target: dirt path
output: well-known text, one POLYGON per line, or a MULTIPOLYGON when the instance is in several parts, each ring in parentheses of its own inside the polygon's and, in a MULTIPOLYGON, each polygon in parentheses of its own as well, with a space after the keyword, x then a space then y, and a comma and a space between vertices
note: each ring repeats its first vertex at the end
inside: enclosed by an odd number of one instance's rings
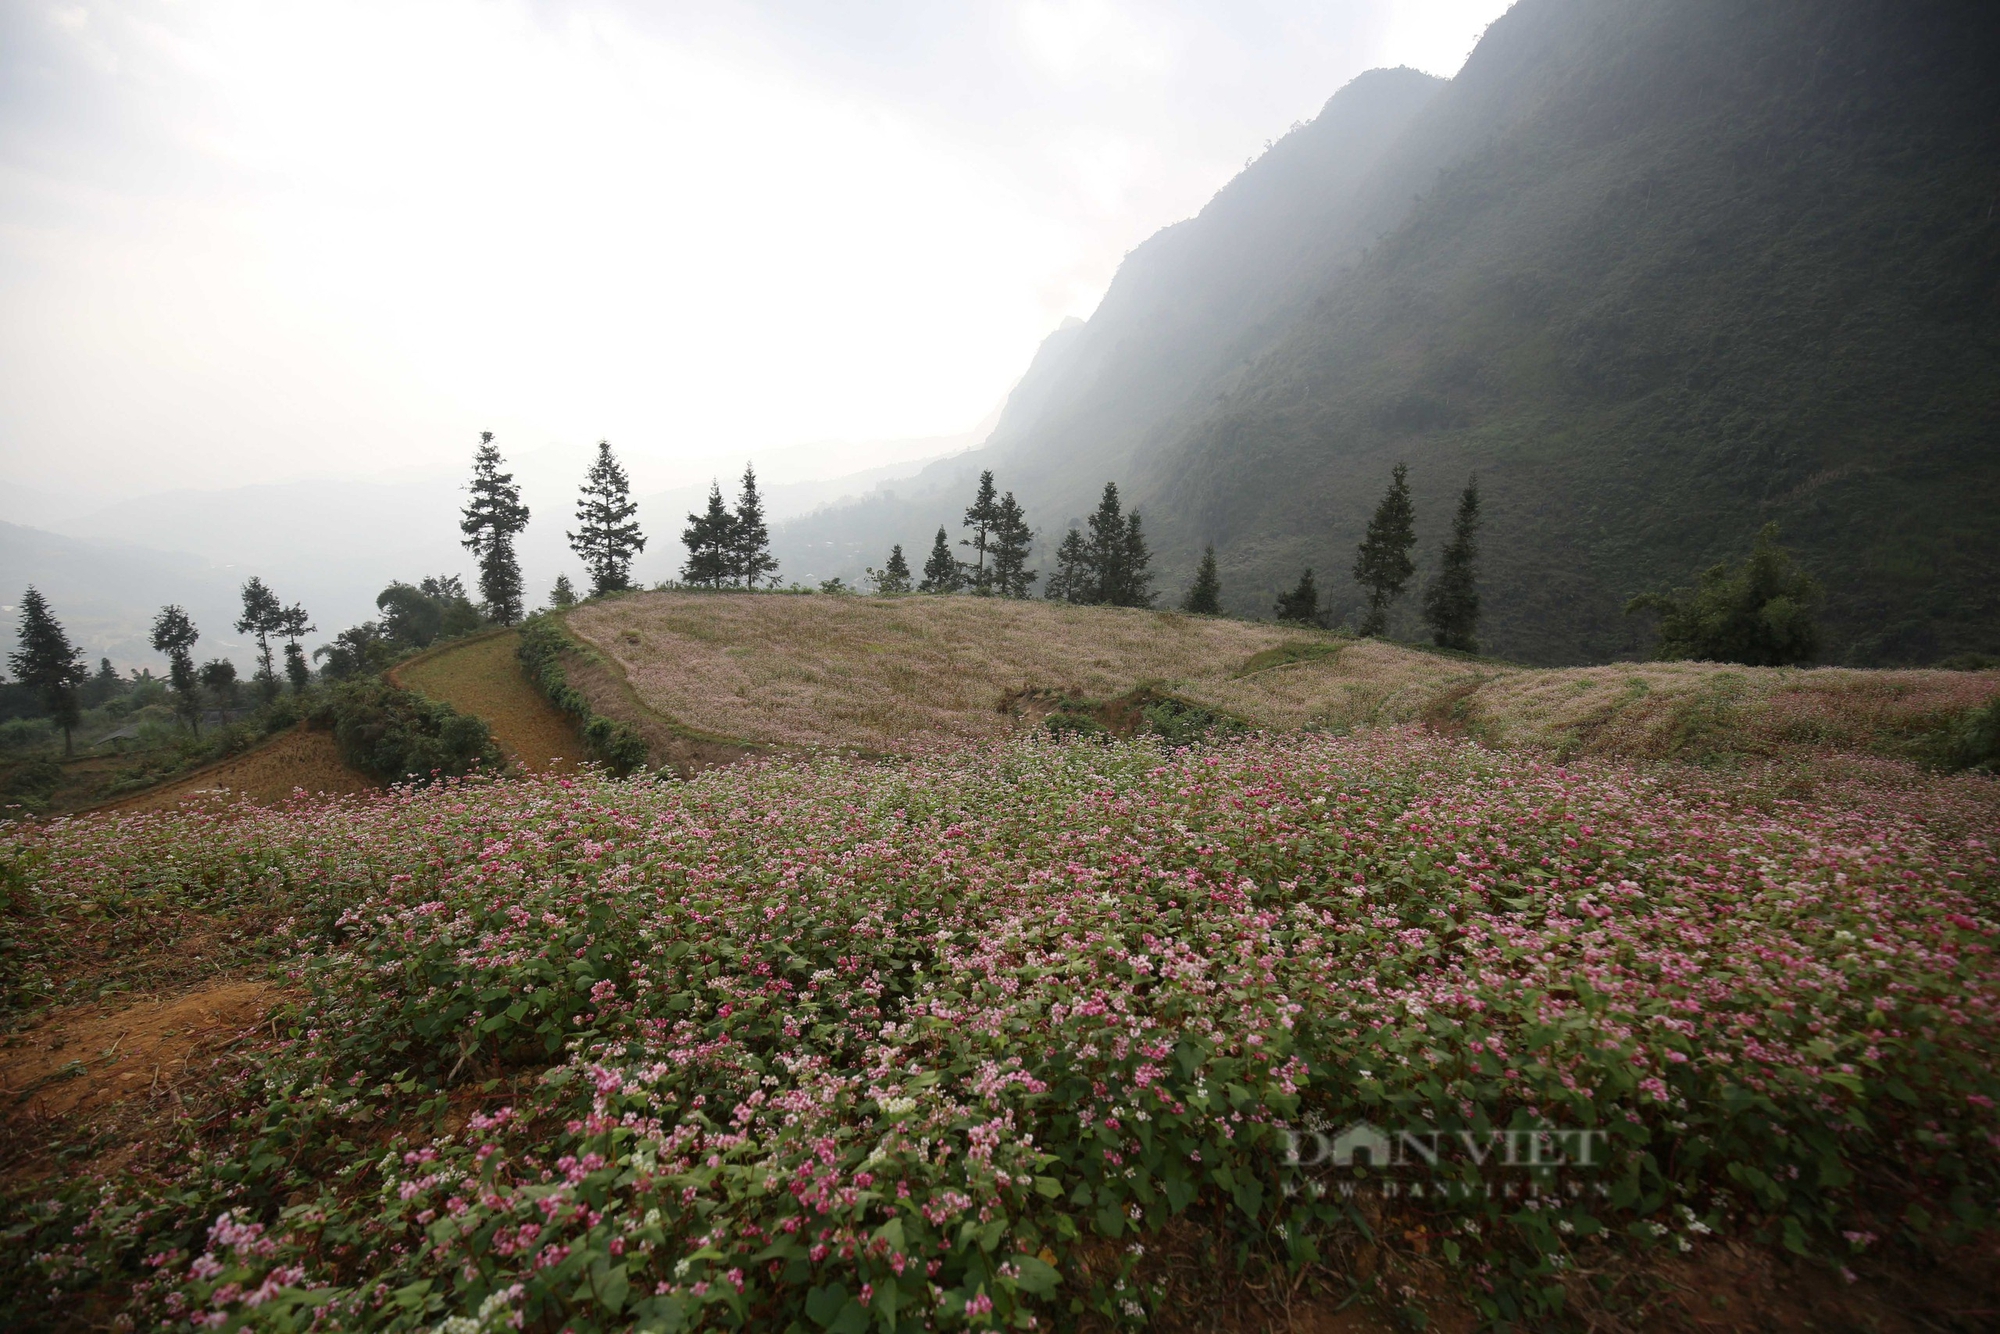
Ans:
POLYGON ((172 997, 150 998, 133 1003, 100 1002, 60 1011, 32 1029, 9 1036, 0 1047, 0 1097, 5 1121, 89 1114, 126 1100, 173 1088, 196 1056, 221 1050, 255 1031, 281 994, 263 981, 226 980, 172 997))

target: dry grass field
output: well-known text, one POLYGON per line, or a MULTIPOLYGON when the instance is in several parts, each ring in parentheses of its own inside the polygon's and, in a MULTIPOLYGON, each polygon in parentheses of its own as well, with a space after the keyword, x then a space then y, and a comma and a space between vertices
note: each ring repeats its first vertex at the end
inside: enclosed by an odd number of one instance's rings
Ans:
POLYGON ((1147 681, 1179 688, 1226 676, 1255 654, 1301 639, 1331 639, 1287 627, 1128 609, 1086 608, 1043 602, 919 596, 896 598, 703 594, 656 592, 588 605, 568 616, 570 628, 620 667, 642 705, 688 729, 775 746, 843 746, 893 753, 940 740, 976 740, 1004 736, 1027 725, 1001 704, 1024 690, 1046 690, 1096 699, 1117 695, 1147 681))
POLYGON ((309 794, 344 794, 376 790, 380 785, 344 765, 332 734, 297 727, 256 748, 95 809, 130 813, 168 810, 190 801, 248 801, 265 805, 284 802, 301 790, 309 794))
POLYGON ((1558 753, 1703 760, 1724 755, 1770 755, 1803 749, 1903 755, 1941 727, 2000 693, 2000 674, 1926 670, 1782 669, 1682 662, 1621 663, 1588 668, 1529 669, 1426 653, 1379 641, 1355 641, 1329 656, 1270 668, 1233 679, 1194 683, 1182 694, 1269 726, 1337 728, 1418 721, 1472 734, 1494 746, 1538 748, 1558 753))
POLYGON ((449 644, 399 665, 390 673, 394 683, 483 719, 507 758, 532 771, 572 767, 582 753, 582 745, 571 723, 531 684, 516 655, 519 638, 514 630, 504 630, 449 644))
POLYGON ((1574 669, 1532 669, 1281 626, 1151 612, 953 597, 896 598, 657 593, 592 604, 570 615, 569 626, 624 672, 634 700, 677 726, 772 746, 846 746, 885 752, 909 751, 935 740, 992 738, 1032 724, 1008 703, 1030 690, 1103 701, 1146 683, 1262 727, 1335 729, 1422 721, 1496 745, 1578 754, 1693 760, 1833 751, 1909 756, 1948 722, 2000 694, 2000 673, 1749 668, 1705 663, 1633 663, 1574 669))

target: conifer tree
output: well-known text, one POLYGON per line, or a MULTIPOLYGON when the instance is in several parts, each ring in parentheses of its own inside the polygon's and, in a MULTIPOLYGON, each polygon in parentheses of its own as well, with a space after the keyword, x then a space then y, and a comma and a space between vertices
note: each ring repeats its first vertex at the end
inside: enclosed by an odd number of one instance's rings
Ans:
POLYGON ((1039 578, 1038 572, 1025 567, 1032 548, 1033 533, 1026 520, 1024 511, 1010 490, 995 506, 988 546, 993 559, 989 583, 992 592, 1001 597, 1019 599, 1029 597, 1032 584, 1039 578))
POLYGON ((267 703, 277 697, 278 685, 269 638, 282 629, 283 609, 276 595, 258 578, 254 576, 243 585, 241 592, 243 612, 234 627, 237 632, 254 636, 258 644, 259 668, 255 678, 261 695, 267 703))
POLYGON ((911 591, 911 573, 900 544, 895 544, 882 570, 869 569, 866 573, 874 585, 877 595, 884 596, 903 594, 911 591))
POLYGON ((1118 606, 1151 607, 1157 596, 1150 588, 1153 577, 1150 567, 1150 552, 1142 531, 1140 514, 1135 510, 1128 515, 1123 546, 1122 579, 1116 597, 1105 599, 1118 606))
POLYGON ((512 474, 500 472, 502 457, 492 442, 493 432, 481 432, 482 442, 476 452, 469 501, 462 514, 463 545, 478 557, 481 594, 491 618, 502 625, 514 625, 524 614, 524 587, 513 541, 528 523, 530 511, 522 502, 512 474))
POLYGON ((177 605, 167 605, 157 615, 151 629, 150 642, 154 651, 165 654, 169 660, 168 680, 174 693, 175 710, 198 736, 202 709, 198 688, 199 683, 191 649, 201 636, 184 609, 177 605))
POLYGON ((755 589, 760 579, 776 573, 779 563, 770 555, 768 530, 753 468, 746 463, 733 518, 729 548, 731 574, 745 587, 755 589))
POLYGON ((629 589, 632 557, 645 549, 646 541, 635 519, 637 506, 630 498, 629 479, 606 440, 600 441, 596 458, 581 489, 576 511, 578 529, 567 534, 571 548, 583 563, 591 579, 593 595, 629 589))
POLYGON ((86 683, 81 697, 84 707, 94 707, 124 693, 126 687, 107 658, 100 658, 99 668, 86 683))
POLYGON ((682 568, 682 582, 696 586, 720 588, 731 575, 731 554, 735 548, 734 518, 726 507, 718 482, 712 481, 705 513, 688 515, 688 526, 681 536, 689 554, 682 568))
POLYGON ((1087 534, 1085 541, 1088 566, 1087 587, 1082 597, 1072 597, 1073 601, 1119 604, 1126 580, 1127 527, 1115 483, 1107 482, 1098 507, 1086 520, 1087 534))
MULTIPOLYGON (((285 653, 286 669, 294 694, 301 694, 310 686, 311 670, 300 641, 301 637, 316 630, 302 605, 295 604, 280 613, 278 629, 286 638, 285 653)), ((519 598, 518 573, 516 569, 516 612, 519 598)))
POLYGON ((1193 584, 1183 600, 1182 609, 1195 614, 1216 615, 1220 613, 1219 592, 1219 582, 1213 545, 1206 547, 1193 584))
POLYGON ((566 573, 559 573, 550 595, 550 606, 556 609, 566 609, 575 605, 577 601, 575 590, 566 573))
POLYGON ((1386 630, 1388 607, 1401 593, 1415 569, 1409 553, 1414 544, 1414 516, 1406 479, 1406 466, 1399 462, 1393 469, 1391 486, 1377 507, 1357 554, 1353 577, 1367 591, 1368 607, 1360 630, 1363 635, 1380 635, 1386 630))
POLYGON ((991 576, 986 561, 992 535, 1000 517, 993 474, 990 469, 982 471, 973 504, 965 511, 963 523, 974 530, 973 538, 960 540, 960 545, 975 550, 977 560, 965 563, 964 583, 977 596, 987 596, 994 592, 991 576))
POLYGON ((1087 541, 1079 529, 1072 527, 1067 530, 1056 552, 1057 567, 1045 586, 1044 595, 1047 599, 1072 603, 1083 603, 1096 600, 1090 577, 1090 553, 1087 541))
POLYGON ((1437 646, 1477 653, 1476 631, 1479 612, 1479 597, 1476 584, 1477 530, 1480 520, 1480 503, 1476 474, 1463 491, 1451 534, 1441 554, 1439 573, 1425 591, 1423 614, 1437 646))
POLYGON ((72 733, 81 716, 79 692, 89 673, 82 654, 70 641, 39 591, 30 585, 22 597, 16 637, 17 647, 9 656, 9 666, 21 683, 33 690, 55 723, 64 733, 65 756, 72 753, 72 733))
POLYGON ((918 591, 928 593, 956 593, 962 587, 962 576, 959 564, 952 554, 946 530, 940 526, 932 550, 925 566, 923 579, 918 586, 918 591))
POLYGON ((1296 586, 1290 591, 1279 596, 1274 607, 1275 616, 1280 621, 1307 624, 1316 624, 1319 616, 1319 600, 1312 570, 1307 568, 1296 586))

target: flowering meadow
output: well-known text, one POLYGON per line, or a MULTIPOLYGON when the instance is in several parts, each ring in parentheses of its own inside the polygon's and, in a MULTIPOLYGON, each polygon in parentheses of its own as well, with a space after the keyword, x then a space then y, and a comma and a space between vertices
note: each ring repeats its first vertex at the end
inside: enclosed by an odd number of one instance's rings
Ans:
POLYGON ((193 812, 54 823, 16 836, 9 869, 43 912, 112 912, 137 901, 283 904, 290 994, 202 1155, 47 1184, 5 1240, 38 1301, 109 1292, 127 1327, 482 1331, 731 1328, 861 1331, 1139 1324, 1155 1319, 1147 1248, 1178 1226, 1228 1238, 1238 1265, 1300 1272, 1356 1236, 1420 1231, 1459 1295, 1493 1324, 1559 1324, 1571 1284, 1604 1257, 1754 1240, 1836 1268, 1867 1251, 1989 1227, 2000 1163, 1994 794, 1985 778, 1884 783, 1754 804, 1686 777, 1596 762, 1567 768, 1414 731, 1246 738, 1203 749, 1034 741, 886 764, 805 760, 744 764, 679 784, 584 775, 481 781, 228 816, 193 812), (1491 1141, 1495 1129, 1594 1131, 1601 1148, 1589 1170, 1441 1159, 1424 1178, 1381 1165, 1307 1173, 1295 1152, 1304 1129, 1360 1122, 1491 1141), (1355 1191, 1402 1173, 1393 1196, 1355 1191))

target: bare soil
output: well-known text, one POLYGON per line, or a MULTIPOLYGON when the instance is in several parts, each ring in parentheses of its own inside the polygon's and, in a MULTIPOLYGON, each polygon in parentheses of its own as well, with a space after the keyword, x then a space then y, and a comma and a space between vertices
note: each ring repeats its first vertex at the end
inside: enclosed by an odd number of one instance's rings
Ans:
POLYGON ((173 1086, 199 1051, 255 1030, 279 995, 275 988, 262 981, 220 981, 176 996, 80 1006, 53 1015, 35 1028, 9 1036, 0 1047, 0 1097, 6 1100, 9 1116, 49 1117, 85 1111, 173 1086))

